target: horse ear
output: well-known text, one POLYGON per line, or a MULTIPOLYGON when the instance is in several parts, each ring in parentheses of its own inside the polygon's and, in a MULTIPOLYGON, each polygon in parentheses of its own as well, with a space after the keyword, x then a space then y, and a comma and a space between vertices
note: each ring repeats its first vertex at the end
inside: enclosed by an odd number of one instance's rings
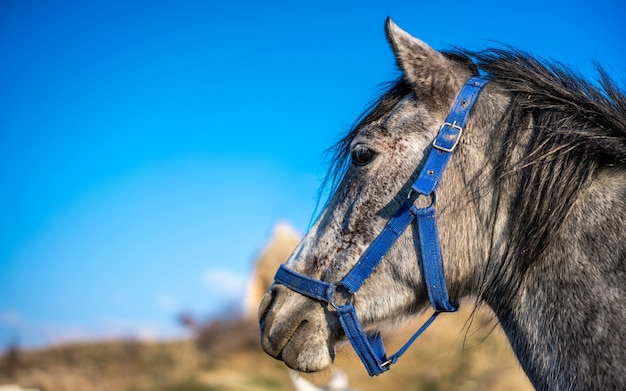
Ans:
POLYGON ((412 85, 417 96, 427 102, 433 102, 438 109, 448 110, 450 102, 455 96, 456 91, 462 86, 461 76, 457 74, 457 66, 442 54, 400 28, 391 19, 387 18, 385 27, 387 39, 395 55, 397 64, 404 74, 405 80, 412 85))

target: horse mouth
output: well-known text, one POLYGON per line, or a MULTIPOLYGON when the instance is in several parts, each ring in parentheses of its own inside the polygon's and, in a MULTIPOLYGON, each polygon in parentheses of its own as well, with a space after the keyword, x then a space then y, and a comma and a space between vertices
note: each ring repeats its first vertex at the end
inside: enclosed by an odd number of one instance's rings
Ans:
POLYGON ((334 362, 334 348, 328 346, 320 341, 312 340, 310 336, 311 330, 310 323, 305 321, 298 326, 294 333, 289 339, 281 351, 280 358, 289 368, 302 372, 316 372, 325 370, 334 362))
POLYGON ((261 332, 261 346, 266 353, 276 359, 284 362, 289 368, 302 372, 317 372, 325 370, 333 363, 335 355, 334 347, 328 343, 328 335, 323 313, 319 314, 315 310, 297 311, 290 313, 276 310, 276 302, 280 301, 275 292, 266 294, 261 304, 259 313, 261 332))

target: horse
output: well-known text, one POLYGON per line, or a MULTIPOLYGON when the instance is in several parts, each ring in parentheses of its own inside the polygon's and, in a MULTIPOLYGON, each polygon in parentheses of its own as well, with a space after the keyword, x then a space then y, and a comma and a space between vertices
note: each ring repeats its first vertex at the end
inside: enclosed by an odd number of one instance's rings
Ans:
POLYGON ((333 148, 332 163, 326 181, 331 194, 318 217, 286 263, 277 271, 275 284, 266 293, 259 308, 261 344, 266 353, 300 372, 324 371, 333 362, 336 346, 351 342, 373 375, 388 369, 398 357, 380 355, 380 332, 392 330, 432 305, 436 314, 457 309, 460 301, 491 307, 528 379, 537 390, 626 389, 626 96, 599 64, 597 81, 589 81, 561 63, 549 62, 505 45, 477 52, 465 50, 437 51, 397 26, 389 17, 384 28, 401 74, 333 148), (370 261, 373 246, 392 230, 395 235, 374 263, 370 261), (414 191, 421 177, 436 176, 432 190, 414 191), (465 105, 464 124, 446 121, 453 111, 465 105), (446 156, 445 175, 430 166, 429 160, 446 156), (413 219, 394 232, 394 221, 406 215, 413 219), (481 89, 467 98, 468 79, 481 89), (421 221, 418 212, 430 208, 437 213, 421 221), (362 274, 355 287, 349 283, 354 274, 362 274), (432 246, 435 262, 423 251, 432 246), (454 140, 447 148, 440 144, 446 138, 454 140), (361 263, 370 265, 364 273, 361 263))

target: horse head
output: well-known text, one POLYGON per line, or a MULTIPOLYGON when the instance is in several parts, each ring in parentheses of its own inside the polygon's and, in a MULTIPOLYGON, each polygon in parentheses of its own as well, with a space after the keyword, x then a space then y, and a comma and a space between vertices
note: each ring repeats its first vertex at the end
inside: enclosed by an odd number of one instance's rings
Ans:
MULTIPOLYGON (((473 74, 471 70, 440 53, 402 30, 389 20, 386 26, 387 36, 403 74, 402 80, 383 97, 380 104, 339 144, 337 160, 344 162, 341 180, 321 215, 286 263, 291 270, 322 281, 337 282, 351 269, 405 199, 458 91, 473 74)), ((333 359, 335 345, 346 339, 335 311, 330 306, 295 292, 280 284, 275 284, 265 296, 261 305, 262 345, 266 352, 298 371, 319 371, 329 366, 333 359)), ((399 324, 423 310, 428 304, 427 292, 421 276, 418 234, 409 226, 359 292, 351 298, 365 331, 370 334, 399 324)), ((478 240, 481 222, 471 210, 448 205, 444 200, 462 198, 467 196, 463 183, 467 176, 477 176, 481 159, 461 157, 447 171, 445 180, 438 189, 439 228, 445 260, 456 260, 444 265, 452 299, 456 300, 466 293, 482 257, 487 250, 478 240)), ((475 144, 483 142, 477 135, 486 124, 470 119, 462 139, 467 153, 476 153, 475 144)), ((430 198, 422 197, 416 203, 432 203, 430 198)), ((473 109, 482 111, 487 104, 483 103, 473 109)))

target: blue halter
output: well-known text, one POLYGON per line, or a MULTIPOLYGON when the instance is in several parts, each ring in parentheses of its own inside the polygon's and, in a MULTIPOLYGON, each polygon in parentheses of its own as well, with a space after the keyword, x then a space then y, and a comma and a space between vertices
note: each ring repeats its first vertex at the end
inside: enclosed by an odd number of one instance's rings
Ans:
POLYGON ((379 235, 366 250, 356 264, 340 282, 333 284, 306 276, 290 270, 284 265, 280 266, 275 276, 275 283, 281 284, 305 296, 331 304, 336 310, 343 328, 350 342, 365 366, 370 376, 378 375, 388 370, 433 321, 441 312, 454 312, 458 310, 458 304, 450 303, 444 275, 434 207, 436 190, 448 162, 460 138, 471 109, 487 79, 474 77, 467 82, 457 97, 447 118, 435 139, 424 166, 412 186, 407 199, 392 217, 379 235), (424 278, 430 302, 435 312, 396 354, 386 357, 381 335, 377 333, 366 334, 357 316, 352 297, 370 276, 387 253, 413 220, 417 221, 424 278), (414 192, 418 195, 433 197, 431 205, 418 209, 412 198, 414 192), (335 304, 335 293, 340 289, 351 297, 345 304, 335 304))

